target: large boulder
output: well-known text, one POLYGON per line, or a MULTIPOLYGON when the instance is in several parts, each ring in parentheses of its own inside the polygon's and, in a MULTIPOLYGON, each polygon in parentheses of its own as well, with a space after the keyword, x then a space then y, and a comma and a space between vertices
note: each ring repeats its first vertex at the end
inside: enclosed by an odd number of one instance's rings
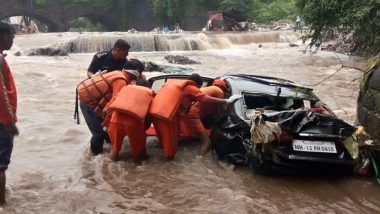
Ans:
POLYGON ((33 49, 28 51, 27 56, 68 56, 68 53, 65 51, 59 48, 47 47, 42 47, 44 48, 39 48, 33 49))
POLYGON ((365 129, 369 135, 373 138, 378 142, 380 142, 380 66, 376 66, 368 72, 365 76, 361 85, 361 87, 357 105, 357 112, 358 122, 365 127, 365 129))

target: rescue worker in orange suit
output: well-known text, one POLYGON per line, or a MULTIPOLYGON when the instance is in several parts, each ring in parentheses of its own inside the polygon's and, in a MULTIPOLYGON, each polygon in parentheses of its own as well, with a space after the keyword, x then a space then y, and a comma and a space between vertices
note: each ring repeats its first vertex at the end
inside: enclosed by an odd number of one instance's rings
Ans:
POLYGON ((192 104, 197 101, 200 102, 210 102, 221 105, 232 103, 241 98, 240 96, 234 96, 228 99, 229 100, 212 97, 205 94, 200 91, 200 87, 202 86, 203 82, 202 78, 197 74, 191 74, 187 80, 179 80, 169 81, 163 85, 153 100, 149 110, 150 115, 159 140, 163 148, 165 157, 169 160, 173 159, 177 151, 179 132, 179 120, 183 118, 188 112, 192 104))
MULTIPOLYGON (((216 103, 204 102, 198 102, 191 106, 188 114, 180 121, 180 136, 187 138, 195 138, 201 141, 202 146, 201 149, 201 155, 205 156, 212 144, 207 131, 202 123, 202 119, 209 118, 207 119, 215 118, 225 110, 224 106, 218 105, 216 103)), ((224 95, 227 91, 228 87, 224 80, 220 79, 213 80, 213 85, 208 87, 201 88, 200 91, 212 97, 223 99, 224 95)))
POLYGON ((17 118, 16 114, 17 104, 17 95, 15 83, 9 66, 5 58, 6 54, 3 53, 4 50, 9 50, 12 46, 15 32, 13 28, 8 24, 0 22, 0 205, 4 205, 6 203, 5 196, 5 192, 6 176, 5 172, 8 168, 13 148, 14 136, 18 136, 18 130, 16 126, 17 118))
POLYGON ((98 52, 94 55, 92 60, 87 71, 87 75, 89 78, 95 75, 102 74, 109 72, 111 72, 117 70, 121 70, 126 66, 127 62, 127 58, 126 58, 129 52, 130 46, 126 41, 122 39, 118 39, 114 44, 113 48, 111 50, 98 52))
POLYGON ((138 80, 135 85, 130 85, 123 87, 119 93, 106 107, 105 111, 108 111, 104 124, 105 125, 112 144, 111 159, 116 162, 119 158, 119 153, 121 149, 124 138, 127 134, 130 145, 132 158, 137 162, 148 159, 148 156, 146 150, 146 131, 150 126, 150 122, 146 117, 149 106, 153 98, 153 92, 150 88, 149 82, 145 80, 138 80))
MULTIPOLYGON (((100 154, 103 150, 104 140, 108 138, 107 132, 103 131, 102 120, 102 116, 103 110, 106 105, 112 98, 116 96, 121 89, 123 87, 130 84, 134 84, 140 77, 141 73, 144 69, 144 65, 139 61, 134 61, 134 63, 128 63, 123 71, 115 71, 104 74, 97 75, 80 83, 77 88, 80 102, 80 107, 88 127, 92 133, 90 150, 95 155, 100 154)), ((78 115, 77 109, 74 115, 78 115)))

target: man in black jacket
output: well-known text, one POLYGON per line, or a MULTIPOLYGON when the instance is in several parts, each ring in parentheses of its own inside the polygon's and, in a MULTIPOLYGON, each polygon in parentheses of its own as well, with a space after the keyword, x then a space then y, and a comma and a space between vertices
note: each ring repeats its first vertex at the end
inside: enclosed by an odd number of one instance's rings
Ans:
POLYGON ((123 67, 126 62, 127 64, 127 60, 126 58, 128 54, 130 47, 130 46, 126 41, 122 39, 118 39, 115 43, 112 49, 108 51, 102 51, 95 54, 88 69, 87 74, 89 78, 100 73, 105 73, 110 72, 116 70, 122 70, 123 67))

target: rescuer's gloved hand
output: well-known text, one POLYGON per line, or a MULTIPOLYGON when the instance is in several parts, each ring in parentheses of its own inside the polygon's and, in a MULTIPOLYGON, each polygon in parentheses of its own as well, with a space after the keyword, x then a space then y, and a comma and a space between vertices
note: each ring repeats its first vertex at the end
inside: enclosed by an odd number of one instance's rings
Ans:
POLYGON ((227 104, 231 104, 235 102, 243 97, 241 94, 236 94, 234 95, 233 95, 226 100, 226 102, 227 104))

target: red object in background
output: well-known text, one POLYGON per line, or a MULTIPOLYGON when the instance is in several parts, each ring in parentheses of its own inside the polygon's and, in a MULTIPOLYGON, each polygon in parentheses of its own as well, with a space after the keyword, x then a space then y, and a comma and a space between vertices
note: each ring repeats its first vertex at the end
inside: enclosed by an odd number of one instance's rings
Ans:
POLYGON ((323 114, 323 109, 321 108, 308 108, 310 109, 306 109, 312 112, 319 113, 319 114, 323 114))
POLYGON ((281 143, 289 143, 293 141, 293 136, 285 132, 284 132, 280 135, 279 136, 278 142, 281 143))
POLYGON ((209 15, 209 21, 210 23, 208 31, 212 31, 244 31, 245 29, 241 26, 239 22, 246 22, 246 19, 222 12, 218 11, 220 12, 210 12, 209 15))

